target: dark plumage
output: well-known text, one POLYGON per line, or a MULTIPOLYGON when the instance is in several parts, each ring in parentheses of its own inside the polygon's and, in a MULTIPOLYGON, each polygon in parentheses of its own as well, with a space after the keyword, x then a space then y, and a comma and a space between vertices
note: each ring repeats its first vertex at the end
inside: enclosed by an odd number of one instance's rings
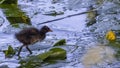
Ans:
POLYGON ((46 37, 46 33, 49 32, 53 31, 47 26, 43 26, 39 31, 38 29, 31 27, 32 28, 27 28, 23 30, 22 30, 19 32, 15 34, 16 39, 18 40, 22 43, 24 44, 20 47, 20 48, 18 52, 18 56, 19 56, 21 51, 24 46, 26 46, 27 50, 31 53, 29 54, 32 54, 32 52, 28 47, 28 45, 33 44, 36 42, 41 41, 46 37))

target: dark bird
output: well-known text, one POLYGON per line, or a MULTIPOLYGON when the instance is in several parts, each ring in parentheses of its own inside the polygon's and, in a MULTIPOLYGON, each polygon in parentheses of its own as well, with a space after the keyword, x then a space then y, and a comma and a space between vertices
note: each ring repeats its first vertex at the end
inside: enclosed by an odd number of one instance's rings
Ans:
POLYGON ((19 40, 22 44, 23 42, 23 44, 20 48, 17 55, 19 56, 21 51, 24 46, 26 47, 26 48, 30 53, 31 55, 32 53, 32 52, 28 47, 28 45, 33 44, 39 41, 41 41, 45 39, 47 31, 48 32, 52 32, 52 31, 48 26, 44 26, 39 30, 36 28, 32 27, 24 29, 19 32, 15 34, 16 39, 19 40))

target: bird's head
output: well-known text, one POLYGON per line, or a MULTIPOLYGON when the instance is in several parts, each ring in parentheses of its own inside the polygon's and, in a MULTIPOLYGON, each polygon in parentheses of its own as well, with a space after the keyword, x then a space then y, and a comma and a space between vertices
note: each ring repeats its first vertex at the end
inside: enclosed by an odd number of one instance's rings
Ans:
POLYGON ((45 27, 44 25, 41 29, 41 31, 47 33, 48 32, 52 32, 52 31, 49 27, 45 25, 45 27))

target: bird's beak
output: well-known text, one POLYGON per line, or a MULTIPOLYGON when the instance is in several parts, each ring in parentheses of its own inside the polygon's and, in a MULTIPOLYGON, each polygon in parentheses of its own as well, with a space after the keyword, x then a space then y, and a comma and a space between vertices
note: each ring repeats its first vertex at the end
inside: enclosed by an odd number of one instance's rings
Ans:
POLYGON ((50 28, 49 32, 53 32, 50 28))

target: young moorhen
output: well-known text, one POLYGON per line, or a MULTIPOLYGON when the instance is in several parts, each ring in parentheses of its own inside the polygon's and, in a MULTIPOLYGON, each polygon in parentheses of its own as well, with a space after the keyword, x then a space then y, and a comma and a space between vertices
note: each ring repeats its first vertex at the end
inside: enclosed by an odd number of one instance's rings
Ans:
POLYGON ((39 31, 38 29, 31 27, 32 28, 27 28, 23 30, 22 30, 19 32, 15 34, 16 39, 20 41, 20 42, 24 44, 20 47, 20 48, 17 55, 19 56, 21 51, 24 46, 26 47, 26 48, 30 53, 31 55, 32 53, 32 52, 28 47, 28 45, 33 44, 36 42, 44 40, 45 36, 46 38, 46 33, 48 32, 52 32, 52 30, 47 26, 43 26, 39 31))

